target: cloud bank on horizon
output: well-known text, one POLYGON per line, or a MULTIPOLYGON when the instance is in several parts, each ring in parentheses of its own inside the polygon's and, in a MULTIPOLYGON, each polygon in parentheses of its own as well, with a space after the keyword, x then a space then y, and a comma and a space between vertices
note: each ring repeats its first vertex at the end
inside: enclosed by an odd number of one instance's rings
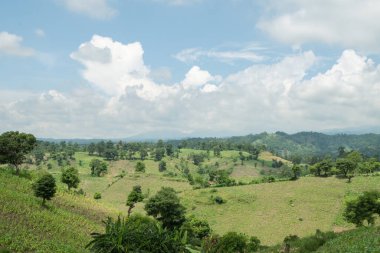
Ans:
MULTIPOLYGON (((36 134, 41 137, 71 138, 76 137, 96 138, 107 137, 121 138, 145 133, 166 132, 200 135, 231 135, 280 130, 292 132, 307 130, 318 131, 332 129, 378 126, 380 122, 380 66, 376 61, 380 48, 379 40, 380 26, 375 17, 380 14, 380 3, 372 0, 356 1, 328 1, 322 0, 310 2, 298 0, 270 0, 263 8, 261 17, 257 20, 256 27, 274 40, 291 49, 289 53, 270 54, 265 44, 246 46, 236 49, 201 49, 205 47, 184 48, 171 54, 172 58, 187 68, 181 79, 172 81, 166 67, 160 69, 167 78, 158 81, 157 70, 144 61, 144 42, 127 42, 99 34, 94 34, 85 41, 79 41, 77 48, 73 48, 69 56, 79 72, 81 79, 76 87, 69 90, 47 89, 41 92, 25 89, 18 92, 9 87, 0 93, 0 131, 15 129, 36 134), (236 61, 244 61, 246 65, 235 71, 222 74, 207 68, 207 59, 217 60, 228 66, 236 61), (317 54, 320 45, 332 46, 341 53, 324 68, 320 68, 326 56, 317 54)), ((70 11, 100 20, 116 18, 122 14, 122 10, 109 6, 109 0, 85 0, 78 6, 72 0, 64 0, 59 4, 70 11), (105 12, 101 14, 85 5, 85 3, 102 7, 105 12)), ((38 50, 23 45, 23 37, 4 31, 0 33, 0 56, 26 58, 35 55, 38 50)), ((153 0, 156 4, 167 3, 169 7, 189 8, 210 1, 165 1, 153 0)), ((40 39, 50 35, 38 27, 40 39)))

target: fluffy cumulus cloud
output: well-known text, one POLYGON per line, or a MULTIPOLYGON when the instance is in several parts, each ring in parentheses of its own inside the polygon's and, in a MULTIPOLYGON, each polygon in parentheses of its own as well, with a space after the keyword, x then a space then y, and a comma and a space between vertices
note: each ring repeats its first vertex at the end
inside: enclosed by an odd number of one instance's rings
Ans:
POLYGON ((117 11, 113 8, 109 6, 108 2, 110 2, 107 0, 59 0, 61 4, 65 6, 68 10, 76 13, 83 14, 90 17, 97 19, 107 19, 112 17, 116 15, 117 11))
POLYGON ((143 48, 139 42, 124 44, 112 40, 111 38, 94 35, 92 39, 88 42, 83 43, 76 52, 72 53, 71 57, 84 65, 83 76, 87 81, 107 94, 114 96, 118 96, 126 93, 135 93, 141 98, 148 100, 153 100, 161 96, 166 96, 174 92, 177 88, 176 86, 158 85, 150 77, 150 69, 144 64, 143 57, 143 48))
POLYGON ((220 81, 222 77, 216 76, 212 76, 208 71, 202 70, 197 66, 195 66, 190 69, 186 75, 184 80, 182 81, 182 85, 184 89, 198 88, 206 85, 210 82, 216 81, 220 81))
POLYGON ((267 15, 258 23, 258 27, 267 32, 275 38, 286 43, 298 46, 310 42, 320 42, 332 45, 339 45, 345 48, 353 48, 368 52, 380 53, 380 45, 378 42, 380 38, 380 23, 376 21, 380 14, 380 2, 376 0, 364 0, 360 1, 352 0, 317 0, 313 1, 295 0, 271 0, 266 3, 268 11, 267 15))
POLYGON ((192 67, 184 76, 183 80, 177 83, 158 83, 151 78, 151 71, 144 63, 142 46, 138 43, 124 44, 105 37, 95 36, 89 41, 84 43, 70 56, 83 65, 83 78, 93 86, 64 93, 53 90, 40 94, 26 94, 17 100, 0 102, 0 118, 6 123, 1 126, 1 130, 16 129, 35 133, 40 136, 55 137, 123 137, 150 132, 181 133, 191 133, 195 135, 240 134, 252 132, 284 130, 288 131, 311 130, 325 130, 331 128, 338 128, 372 126, 380 124, 380 66, 353 50, 345 50, 332 67, 325 72, 310 76, 309 72, 319 59, 313 52, 309 51, 289 56, 270 64, 255 64, 238 72, 222 78, 196 66, 192 67))
POLYGON ((36 53, 34 49, 26 47, 22 45, 23 38, 20 36, 3 31, 4 32, 0 32, 0 54, 15 55, 13 56, 27 57, 35 55, 36 53))

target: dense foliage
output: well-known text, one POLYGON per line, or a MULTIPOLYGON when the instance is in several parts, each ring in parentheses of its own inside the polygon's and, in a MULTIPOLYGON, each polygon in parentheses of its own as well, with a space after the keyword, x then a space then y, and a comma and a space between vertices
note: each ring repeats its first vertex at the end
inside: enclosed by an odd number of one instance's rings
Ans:
POLYGON ((19 165, 23 163, 27 154, 32 151, 36 144, 36 138, 32 134, 20 133, 16 131, 9 131, 11 132, 6 132, 0 135, 0 163, 7 163, 12 165, 16 168, 17 174, 19 171, 19 165))
POLYGON ((180 253, 189 252, 186 248, 186 235, 177 231, 171 231, 164 228, 155 220, 149 217, 138 215, 132 215, 130 218, 126 219, 119 217, 115 221, 109 217, 105 224, 105 233, 92 233, 93 240, 86 246, 94 253, 123 253, 127 252, 136 253, 160 253, 175 252, 180 253))
POLYGON ((145 209, 148 215, 155 217, 158 221, 162 222, 164 228, 167 228, 172 230, 181 226, 185 220, 185 207, 181 204, 179 199, 174 189, 169 187, 164 187, 159 191, 158 191, 156 195, 150 198, 145 205, 145 209))
POLYGON ((45 174, 38 178, 36 182, 34 182, 33 187, 34 193, 36 197, 41 197, 43 200, 42 204, 44 205, 46 200, 50 200, 55 195, 56 191, 56 183, 54 177, 50 174, 45 174))

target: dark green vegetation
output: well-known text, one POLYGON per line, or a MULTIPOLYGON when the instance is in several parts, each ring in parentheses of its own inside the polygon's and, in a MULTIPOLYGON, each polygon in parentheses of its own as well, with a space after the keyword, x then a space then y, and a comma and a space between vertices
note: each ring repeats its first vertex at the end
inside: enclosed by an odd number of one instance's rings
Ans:
POLYGON ((43 199, 42 205, 45 205, 45 201, 50 199, 55 196, 56 190, 56 185, 54 177, 50 174, 45 174, 36 180, 36 181, 33 185, 34 195, 43 199))
POLYGON ((15 166, 17 175, 19 172, 19 166, 23 163, 26 156, 30 151, 32 151, 36 144, 36 138, 33 136, 34 135, 10 131, 12 132, 6 132, 0 135, 0 163, 6 163, 15 166))
POLYGON ((359 227, 364 225, 364 222, 371 226, 375 225, 376 217, 380 216, 380 191, 371 191, 369 192, 364 192, 364 194, 355 199, 348 202, 344 214, 345 219, 359 227))
POLYGON ((79 175, 79 173, 77 169, 73 167, 68 167, 70 168, 64 169, 62 171, 61 178, 61 182, 67 185, 69 192, 71 188, 77 188, 80 182, 79 175))
MULTIPOLYGON (((219 139, 212 138, 148 143, 133 143, 102 141, 85 145, 66 142, 54 143, 40 142, 30 151, 22 151, 19 176, 12 175, 13 169, 2 169, 2 177, 23 185, 23 190, 1 181, 6 190, 1 200, 9 204, 0 209, 2 214, 10 219, 0 219, 2 231, 10 230, 5 234, 0 234, 0 247, 4 246, 18 252, 47 252, 53 243, 57 252, 86 252, 84 246, 92 240, 87 249, 98 253, 111 248, 116 252, 169 252, 276 252, 280 250, 294 252, 313 252, 342 243, 342 238, 366 233, 369 245, 376 245, 373 234, 377 232, 378 216, 378 193, 380 189, 379 164, 378 157, 344 142, 346 135, 335 151, 328 153, 313 151, 304 156, 296 151, 276 149, 278 138, 291 138, 283 133, 257 135, 261 138, 250 142, 251 136, 219 139), (14 213, 26 219, 22 226, 10 226, 14 219, 12 201, 23 207, 14 213), (41 212, 49 219, 57 219, 62 223, 58 229, 54 223, 35 224, 41 212), (35 234, 34 228, 39 236, 37 244, 30 237, 14 242, 11 235, 35 234), (45 242, 52 235, 68 239, 68 246, 55 241, 45 242), (337 234, 323 231, 346 231, 362 224, 370 226, 365 230, 359 229, 337 234), (37 196, 50 201, 41 206, 41 200, 33 196, 36 185, 40 185, 37 196), (77 241, 66 234, 60 235, 60 229, 79 235, 77 241), (16 197, 22 193, 31 200, 18 204, 23 199, 16 197), (144 228, 150 230, 146 237, 142 236, 144 228), (263 144, 268 138, 273 141, 271 145, 263 144), (74 218, 75 225, 68 221, 71 214, 74 218), (105 220, 105 228, 100 222, 105 220)), ((311 142, 300 149, 305 150, 320 142, 310 137, 311 142)), ((2 163, 15 167, 10 160, 1 159, 2 163)), ((303 133, 304 136, 314 136, 314 133, 303 133)))

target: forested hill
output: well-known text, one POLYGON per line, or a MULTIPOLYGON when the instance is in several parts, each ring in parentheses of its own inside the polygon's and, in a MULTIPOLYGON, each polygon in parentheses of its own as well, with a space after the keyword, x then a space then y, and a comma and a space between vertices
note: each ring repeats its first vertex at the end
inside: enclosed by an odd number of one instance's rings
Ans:
POLYGON ((184 140, 170 141, 173 145, 184 145, 192 148, 203 149, 203 146, 213 143, 223 143, 227 146, 231 145, 235 146, 241 144, 254 144, 255 146, 267 149, 280 156, 287 158, 294 156, 308 157, 329 155, 338 156, 339 154, 339 150, 344 151, 357 150, 367 156, 380 156, 380 134, 364 134, 358 135, 340 134, 330 135, 314 132, 301 132, 294 134, 288 134, 283 132, 269 133, 264 132, 260 134, 252 134, 244 136, 240 136, 225 138, 192 138, 184 140))
MULTIPOLYGON (((361 134, 357 135, 349 134, 338 134, 332 135, 314 132, 301 132, 293 134, 288 134, 283 132, 269 133, 264 132, 259 134, 252 134, 244 136, 239 136, 220 138, 186 138, 174 140, 167 140, 166 143, 172 144, 174 147, 199 149, 204 150, 214 150, 216 146, 221 150, 248 150, 248 148, 253 146, 257 149, 270 151, 275 154, 286 159, 292 160, 300 156, 304 162, 313 163, 313 159, 320 159, 327 155, 335 157, 339 156, 339 152, 348 152, 352 150, 360 151, 364 155, 370 157, 376 157, 380 158, 380 134, 361 134)), ((92 143, 106 142, 108 140, 92 139, 68 139, 64 140, 54 139, 40 139, 45 141, 58 143, 62 141, 69 143, 75 143, 86 146, 92 143)), ((149 145, 154 145, 158 140, 148 140, 110 139, 114 143, 121 142, 132 143, 143 142, 149 145)))

